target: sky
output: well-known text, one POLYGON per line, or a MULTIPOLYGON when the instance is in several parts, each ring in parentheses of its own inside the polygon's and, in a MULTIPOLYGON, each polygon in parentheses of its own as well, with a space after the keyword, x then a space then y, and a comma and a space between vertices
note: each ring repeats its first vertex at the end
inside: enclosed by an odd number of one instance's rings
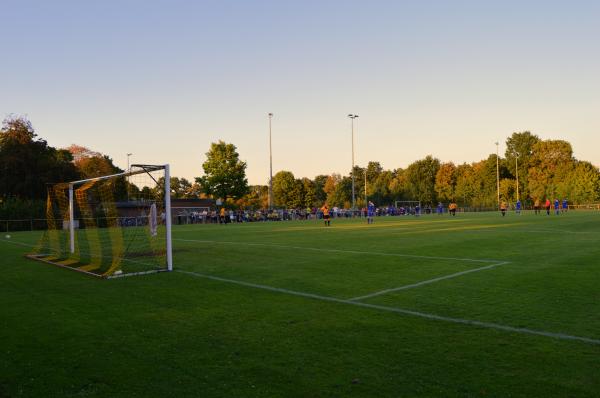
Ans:
POLYGON ((273 169, 291 171, 299 178, 335 172, 346 174, 351 170, 351 113, 360 115, 355 126, 355 164, 362 166, 374 159, 387 169, 401 168, 428 155, 457 163, 478 161, 495 152, 497 140, 502 154, 506 138, 516 131, 530 131, 545 139, 563 139, 572 142, 576 158, 600 165, 600 2, 566 1, 290 1, 59 1, 0 0, 3 18, 0 23, 0 116, 26 115, 40 136, 57 148, 77 144, 110 155, 118 166, 126 167, 126 153, 132 153, 131 163, 171 164, 173 175, 190 179, 202 175, 202 165, 211 142, 222 140, 236 145, 251 184, 267 184, 269 171, 268 112, 273 112, 273 169))

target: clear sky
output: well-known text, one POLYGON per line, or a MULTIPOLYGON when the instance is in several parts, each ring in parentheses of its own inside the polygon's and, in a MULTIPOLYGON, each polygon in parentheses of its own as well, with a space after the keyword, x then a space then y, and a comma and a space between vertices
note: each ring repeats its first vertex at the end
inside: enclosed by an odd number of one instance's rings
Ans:
POLYGON ((250 183, 268 182, 268 112, 273 112, 274 170, 290 170, 298 177, 351 170, 349 113, 358 113, 356 164, 378 159, 386 169, 402 167, 430 153, 444 161, 478 161, 495 151, 495 141, 503 142, 514 131, 529 130, 543 138, 564 139, 573 143, 576 157, 600 164, 600 2, 594 1, 216 1, 54 1, 0 0, 2 18, 0 22, 0 115, 27 114, 39 134, 53 146, 64 147, 76 143, 107 154, 124 168, 127 152, 133 152, 132 163, 171 163, 174 175, 190 178, 202 174, 201 166, 210 143, 219 139, 234 143, 247 164, 250 183))

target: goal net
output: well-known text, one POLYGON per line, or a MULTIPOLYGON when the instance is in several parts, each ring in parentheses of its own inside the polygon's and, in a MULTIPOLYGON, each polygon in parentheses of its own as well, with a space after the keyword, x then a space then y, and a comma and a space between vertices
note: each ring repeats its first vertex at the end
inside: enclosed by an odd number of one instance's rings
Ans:
POLYGON ((421 207, 421 202, 419 201, 396 201, 395 203, 395 207, 398 208, 403 208, 410 209, 414 208, 418 206, 421 207))
POLYGON ((118 174, 48 186, 47 206, 46 210, 47 226, 34 253, 28 257, 96 276, 108 278, 172 270, 170 191, 169 165, 132 165, 130 170, 118 174))

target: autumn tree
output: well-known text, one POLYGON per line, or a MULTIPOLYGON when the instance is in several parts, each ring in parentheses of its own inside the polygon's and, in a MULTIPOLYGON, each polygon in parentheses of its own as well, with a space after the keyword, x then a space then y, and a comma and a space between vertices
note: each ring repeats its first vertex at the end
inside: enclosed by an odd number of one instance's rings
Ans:
POLYGON ((455 200, 456 174, 456 166, 451 162, 449 163, 443 163, 440 167, 436 175, 435 182, 435 190, 439 201, 449 202, 455 200))

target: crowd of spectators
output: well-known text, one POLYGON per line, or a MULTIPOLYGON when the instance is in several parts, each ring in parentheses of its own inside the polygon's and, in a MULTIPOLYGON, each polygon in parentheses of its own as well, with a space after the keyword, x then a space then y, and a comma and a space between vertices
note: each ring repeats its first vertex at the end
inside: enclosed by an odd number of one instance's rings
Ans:
MULTIPOLYGON (((216 224, 229 223, 236 223, 301 220, 319 220, 323 218, 323 212, 318 208, 294 209, 283 209, 237 210, 221 208, 209 210, 205 209, 200 211, 185 211, 174 216, 173 220, 174 224, 199 224, 212 223, 216 224)), ((425 206, 422 210, 419 206, 408 207, 380 206, 375 208, 375 216, 417 216, 423 214, 429 214, 433 212, 431 206, 425 206)), ((331 218, 342 218, 367 217, 367 209, 363 208, 355 210, 333 207, 330 211, 331 218)))

